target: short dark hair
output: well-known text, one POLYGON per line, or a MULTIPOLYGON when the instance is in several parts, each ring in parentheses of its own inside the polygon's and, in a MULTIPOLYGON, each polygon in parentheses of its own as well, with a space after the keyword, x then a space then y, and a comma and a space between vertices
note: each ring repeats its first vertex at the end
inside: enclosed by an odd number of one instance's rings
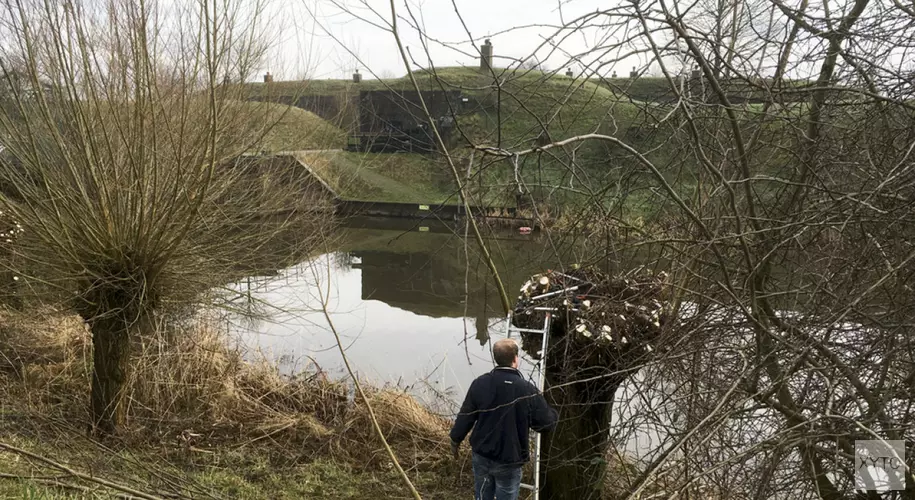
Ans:
POLYGON ((499 367, 510 367, 519 353, 518 343, 511 339, 501 339, 493 344, 492 352, 494 360, 499 367))

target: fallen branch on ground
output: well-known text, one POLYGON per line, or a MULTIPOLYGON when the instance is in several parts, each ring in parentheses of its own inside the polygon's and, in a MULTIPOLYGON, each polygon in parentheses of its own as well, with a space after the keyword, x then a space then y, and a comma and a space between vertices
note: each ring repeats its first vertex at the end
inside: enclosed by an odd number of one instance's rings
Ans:
POLYGON ((0 442, 0 449, 36 460, 61 471, 75 478, 85 481, 94 483, 147 500, 164 500, 163 498, 142 492, 126 486, 76 471, 55 461, 37 454, 0 442))

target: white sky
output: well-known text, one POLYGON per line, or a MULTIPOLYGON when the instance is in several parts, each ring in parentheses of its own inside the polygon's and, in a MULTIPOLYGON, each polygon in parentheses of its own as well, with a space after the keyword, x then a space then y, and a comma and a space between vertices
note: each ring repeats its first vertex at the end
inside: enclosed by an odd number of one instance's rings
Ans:
MULTIPOLYGON (((582 71, 582 62, 592 65, 595 60, 605 63, 599 72, 608 77, 614 69, 623 77, 636 65, 641 72, 648 65, 648 74, 660 76, 659 68, 645 54, 627 55, 633 46, 621 45, 615 53, 593 53, 575 61, 575 55, 586 53, 589 48, 617 45, 621 37, 634 35, 603 26, 557 33, 560 26, 586 14, 614 8, 629 0, 395 0, 402 39, 419 66, 428 67, 429 62, 410 13, 430 39, 429 51, 435 66, 478 66, 477 47, 488 37, 493 41, 496 67, 506 67, 514 60, 535 54, 547 69, 562 71, 571 66, 577 77, 582 71), (548 39, 559 44, 557 51, 543 46, 548 39), (467 24, 468 35, 460 18, 467 24)), ((273 3, 269 31, 274 37, 274 51, 263 69, 274 74, 277 80, 312 78, 348 78, 357 66, 366 78, 403 76, 406 72, 391 34, 383 28, 391 19, 390 0, 259 0, 273 3)), ((798 42, 788 76, 792 78, 810 78, 818 72, 819 65, 806 60, 804 47, 811 46, 814 61, 822 57, 822 47, 814 48, 810 43, 821 44, 822 40, 814 38, 809 42, 798 42)), ((749 16, 746 37, 758 45, 760 34, 749 30, 749 25, 769 22, 769 13, 764 9, 749 16)), ((911 60, 908 49, 887 53, 880 57, 893 68, 911 60)), ((761 74, 771 74, 774 67, 776 50, 769 50, 761 74)), ((788 30, 784 19, 779 18, 771 36, 780 40, 788 30)), ((666 62, 673 71, 687 62, 666 57, 666 62)), ((665 33, 654 40, 664 44, 665 33)), ((608 18, 603 16, 599 22, 606 25, 608 18)), ((701 31, 701 24, 692 27, 701 31)), ((898 34, 901 41, 906 34, 898 34)), ((771 9, 767 2, 762 6, 771 9)))
MULTIPOLYGON (((358 18, 357 15, 378 25, 391 20, 389 0, 289 0, 274 17, 271 31, 276 37, 276 47, 267 69, 279 79, 322 78, 348 78, 357 65, 368 79, 374 73, 382 77, 400 76, 406 73, 391 33, 358 18), (356 54, 349 54, 343 45, 356 54), (363 63, 357 64, 356 55, 363 63)), ((407 5, 427 33, 439 42, 430 42, 429 51, 436 66, 478 65, 478 59, 466 53, 475 51, 468 42, 472 37, 479 46, 488 35, 493 40, 496 67, 507 66, 509 61, 499 57, 527 57, 547 38, 555 35, 557 26, 585 13, 614 6, 618 0, 453 0, 397 0, 396 4, 404 43, 421 66, 428 64, 417 30, 412 26, 407 5), (465 31, 455 10, 456 4, 471 35, 465 31), (511 30, 516 26, 530 26, 526 28, 511 30)), ((561 42, 562 49, 576 53, 593 44, 601 34, 596 30, 585 30, 561 42)), ((565 68, 569 54, 555 53, 545 61, 549 69, 565 68)), ((627 72, 636 61, 627 61, 627 66, 617 65, 619 73, 627 72)), ((547 49, 542 49, 537 55, 547 59, 547 49)))

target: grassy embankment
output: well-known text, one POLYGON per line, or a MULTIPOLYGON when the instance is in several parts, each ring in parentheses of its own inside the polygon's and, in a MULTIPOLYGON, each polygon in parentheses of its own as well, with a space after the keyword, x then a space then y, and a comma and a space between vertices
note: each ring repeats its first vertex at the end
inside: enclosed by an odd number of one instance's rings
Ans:
MULTIPOLYGON (((269 363, 245 362, 239 352, 226 347, 224 335, 210 322, 170 326, 170 338, 145 339, 138 345, 129 390, 129 425, 116 437, 98 443, 84 434, 89 421, 86 408, 91 347, 87 330, 77 317, 43 309, 32 315, 2 309, 0 323, 0 442, 46 457, 74 471, 164 498, 409 498, 370 426, 363 404, 350 401, 345 385, 328 380, 314 367, 296 378, 281 377, 269 363)), ((412 398, 396 391, 374 390, 370 397, 386 436, 424 498, 454 498, 470 490, 469 463, 466 456, 456 463, 447 458, 447 421, 419 406, 412 398)), ((56 499, 115 498, 121 492, 89 480, 81 480, 44 462, 0 449, 0 498, 56 499)))
MULTIPOLYGON (((86 405, 91 347, 88 331, 78 317, 44 308, 27 314, 2 308, 0 318, 0 498, 38 500, 140 498, 136 491, 158 499, 411 499, 373 431, 363 403, 352 400, 346 385, 329 380, 316 366, 292 378, 279 375, 275 366, 265 361, 246 361, 241 352, 228 347, 222 330, 212 320, 170 326, 165 336, 138 341, 128 390, 129 424, 116 435, 100 442, 86 437, 89 420, 86 405), (10 450, 10 446, 41 458, 10 450)), ((460 460, 450 459, 447 433, 450 423, 398 390, 370 389, 369 398, 386 437, 410 478, 425 500, 448 500, 469 496, 473 484, 468 445, 462 446, 460 460)), ((608 499, 624 491, 640 473, 636 467, 608 453, 613 470, 605 484, 608 499)))
POLYGON ((274 103, 240 102, 236 104, 246 110, 249 120, 257 123, 267 129, 265 136, 251 138, 261 150, 273 153, 282 151, 342 148, 346 140, 346 134, 342 129, 306 110, 274 103))
MULTIPOLYGON (((686 132, 675 128, 681 118, 667 116, 675 99, 665 79, 648 77, 587 80, 529 70, 496 70, 500 85, 495 85, 492 76, 473 68, 453 67, 415 73, 422 89, 461 91, 470 101, 455 109, 458 125, 452 137, 452 153, 462 173, 470 152, 461 144, 472 143, 518 150, 591 132, 617 136, 644 153, 655 164, 684 198, 691 199, 696 188, 695 168, 683 154, 684 143, 690 140, 686 132), (658 125, 663 116, 669 120, 658 125)), ((560 209, 576 219, 597 203, 610 208, 619 220, 638 224, 665 211, 666 197, 658 197, 650 187, 658 184, 636 159, 619 147, 591 140, 520 158, 519 177, 546 216, 560 209)), ((308 154, 307 161, 333 184, 344 199, 414 203, 458 203, 450 171, 442 158, 412 154, 369 154, 338 151, 308 154)), ((320 96, 336 96, 340 104, 338 116, 330 120, 337 125, 343 138, 356 121, 355 103, 360 90, 413 90, 408 77, 385 80, 365 80, 357 85, 347 80, 260 83, 248 85, 253 97, 288 102, 320 96)), ((785 82, 779 100, 784 101, 763 120, 759 115, 764 92, 739 81, 726 87, 743 123, 764 123, 774 135, 780 133, 779 117, 803 113, 803 106, 791 103, 804 98, 804 82, 785 82)), ((478 154, 469 187, 475 205, 515 206, 518 187, 511 161, 489 157, 482 164, 478 154)), ((724 119, 711 109, 699 120, 703 123, 724 119)), ((316 149, 310 144, 286 141, 287 149, 316 149)), ((780 164, 772 152, 767 163, 780 164)), ((332 141, 337 148, 344 139, 332 141)), ((695 87, 692 92, 710 92, 695 87)))
MULTIPOLYGON (((477 144, 501 145, 507 148, 524 148, 534 144, 546 124, 554 139, 604 130, 610 122, 615 132, 626 129, 640 117, 637 108, 618 90, 610 90, 606 85, 533 71, 500 74, 503 83, 501 90, 494 87, 492 77, 470 68, 444 68, 437 71, 437 77, 423 73, 416 74, 422 89, 461 90, 471 101, 456 111, 459 123, 453 139, 455 157, 463 171, 468 151, 462 147, 463 136, 477 144)), ((412 154, 373 154, 342 152, 310 153, 309 161, 339 189, 342 197, 355 200, 430 203, 458 203, 449 168, 441 158, 412 154)), ((402 77, 388 80, 366 80, 359 84, 344 80, 261 83, 249 85, 251 93, 261 98, 289 102, 312 96, 337 96, 342 103, 339 117, 329 120, 346 130, 354 123, 356 112, 352 103, 360 90, 413 90, 409 78, 402 77)), ((514 175, 511 163, 501 160, 475 169, 471 183, 475 204, 495 206, 514 206, 514 175)), ((521 176, 529 186, 567 184, 570 176, 561 155, 546 155, 536 167, 528 160, 522 160, 521 176)), ((650 79, 635 80, 618 79, 616 87, 652 95, 657 92, 658 81, 650 79)), ((588 165, 595 157, 602 161, 603 149, 589 146, 577 152, 580 164, 588 165)), ((603 178, 590 179, 590 175, 577 175, 596 185, 603 178)), ((314 149, 304 146, 293 149, 314 149)))

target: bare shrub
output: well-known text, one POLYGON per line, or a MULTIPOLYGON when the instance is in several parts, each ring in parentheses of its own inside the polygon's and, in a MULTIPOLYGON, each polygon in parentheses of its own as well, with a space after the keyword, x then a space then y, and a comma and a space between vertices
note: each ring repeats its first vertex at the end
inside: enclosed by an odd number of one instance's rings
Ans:
MULTIPOLYGON (((877 498, 877 492, 854 493, 856 439, 912 440, 915 426, 913 319, 915 131, 911 68, 915 13, 905 2, 702 2, 688 3, 659 1, 626 2, 567 18, 563 13, 528 57, 584 67, 578 84, 507 68, 473 74, 475 97, 497 119, 488 127, 477 122, 464 136, 477 155, 468 164, 469 173, 478 161, 498 182, 541 187, 582 209, 567 216, 562 238, 587 234, 591 261, 611 262, 627 271, 639 251, 650 254, 639 261, 670 274, 673 290, 675 343, 614 395, 614 442, 651 435, 651 445, 615 496, 640 499, 649 494, 690 498, 877 498), (585 47, 564 45, 567 39, 592 37, 585 47), (623 230, 593 231, 606 219, 623 230), (612 67, 623 64, 633 72, 618 76, 612 67), (584 147, 598 141, 604 148, 584 147)), ((397 19, 420 19, 419 6, 391 4, 391 13, 348 11, 387 30, 400 41, 397 19)), ((447 85, 455 70, 436 68, 429 51, 404 62, 405 70, 420 65, 447 85)), ((427 47, 461 52, 415 24, 409 26, 427 47)), ((885 494, 884 498, 912 498, 911 476, 907 490, 885 494)), ((604 460, 606 450, 594 449, 593 460, 604 460)), ((467 12, 456 11, 455 22, 464 23, 467 12)), ((608 403, 606 395, 594 399, 595 407, 608 403)), ((465 23, 467 47, 474 36, 465 23)), ((556 490, 548 498, 569 498, 556 490)), ((555 470, 545 469, 547 485, 555 470)))
POLYGON ((252 270, 255 265, 281 265, 318 236, 297 183, 288 183, 290 172, 265 173, 231 166, 240 155, 255 146, 272 124, 248 119, 254 105, 237 104, 245 95, 231 82, 242 81, 253 73, 264 47, 260 2, 65 2, 32 0, 25 2, 3 2, 0 11, 4 41, 0 49, 0 67, 6 90, 0 114, 0 137, 6 149, 0 159, 0 182, 5 187, 0 205, 26 228, 6 265, 25 278, 28 291, 42 303, 67 305, 89 324, 93 340, 91 403, 93 427, 100 433, 110 433, 125 422, 124 395, 131 376, 130 350, 134 339, 153 333, 158 314, 170 310, 189 310, 212 299, 210 290, 252 270))

